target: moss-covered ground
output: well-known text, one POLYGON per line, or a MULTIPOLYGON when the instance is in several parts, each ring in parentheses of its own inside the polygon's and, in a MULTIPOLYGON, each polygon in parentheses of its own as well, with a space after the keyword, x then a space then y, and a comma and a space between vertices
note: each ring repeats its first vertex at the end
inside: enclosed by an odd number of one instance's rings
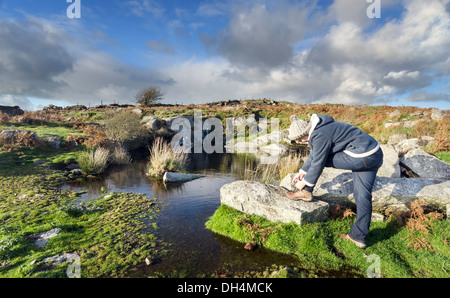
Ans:
POLYGON ((450 221, 444 220, 430 220, 428 235, 416 234, 417 237, 426 237, 430 246, 414 247, 411 243, 410 232, 406 227, 397 225, 396 221, 376 222, 372 223, 368 239, 368 246, 364 251, 347 241, 340 238, 338 234, 348 232, 354 218, 339 218, 320 223, 310 223, 301 226, 293 223, 287 224, 270 222, 258 216, 244 214, 223 204, 206 224, 207 228, 217 233, 234 239, 243 243, 256 242, 260 246, 297 257, 302 268, 291 268, 287 270, 281 270, 279 274, 291 276, 297 270, 294 276, 347 277, 366 277, 370 274, 376 274, 377 265, 382 278, 408 278, 415 277, 446 278, 450 277, 450 221))
POLYGON ((51 151, 44 152, 38 149, 25 149, 20 151, 0 152, 0 190, 0 277, 67 277, 67 271, 70 264, 66 262, 55 266, 42 260, 46 258, 70 253, 77 254, 80 258, 81 277, 128 277, 130 268, 145 263, 145 258, 152 259, 165 252, 163 246, 154 235, 156 225, 151 222, 158 214, 160 206, 156 199, 137 194, 121 193, 106 193, 81 207, 74 203, 80 193, 60 189, 60 185, 66 180, 61 173, 34 163, 34 159, 53 161, 69 160, 75 157, 76 152, 67 152, 61 156, 61 152, 51 151), (61 233, 50 239, 45 247, 39 248, 34 242, 36 235, 59 227, 61 233))

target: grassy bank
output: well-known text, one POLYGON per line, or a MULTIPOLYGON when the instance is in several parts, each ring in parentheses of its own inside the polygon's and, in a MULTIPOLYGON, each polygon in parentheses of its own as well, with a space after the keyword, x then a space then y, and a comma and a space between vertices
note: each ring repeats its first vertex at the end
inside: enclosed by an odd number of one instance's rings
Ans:
MULTIPOLYGON (((82 206, 74 204, 78 197, 79 193, 58 189, 65 180, 61 173, 37 165, 23 157, 23 152, 1 152, 0 159, 4 161, 0 170, 0 251, 0 277, 67 277, 68 262, 55 265, 50 262, 44 262, 45 258, 71 253, 76 254, 80 257, 81 277, 121 277, 129 276, 129 269, 135 266, 145 264, 145 258, 152 259, 163 253, 163 248, 153 234, 157 227, 151 222, 159 213, 159 203, 142 195, 125 193, 107 193, 82 206), (39 248, 34 242, 38 234, 57 228, 61 230, 57 236, 50 239, 45 247, 39 248)), ((57 152, 45 154, 41 152, 38 158, 49 160, 61 158, 57 152)))
POLYGON ((361 250, 351 243, 340 238, 338 234, 342 232, 348 232, 353 221, 354 217, 338 218, 321 223, 314 223, 301 226, 293 224, 272 223, 258 216, 246 215, 232 208, 222 205, 206 224, 207 228, 215 232, 237 240, 244 244, 248 242, 255 242, 264 247, 275 251, 296 256, 303 269, 319 276, 342 277, 367 276, 367 270, 373 268, 374 261, 367 256, 377 255, 380 261, 381 277, 388 278, 431 277, 450 278, 450 251, 449 247, 450 237, 450 222, 443 220, 430 220, 428 234, 421 234, 415 231, 415 236, 419 239, 426 237, 429 246, 419 247, 414 247, 411 231, 404 226, 398 225, 396 220, 372 223, 367 250, 361 250))

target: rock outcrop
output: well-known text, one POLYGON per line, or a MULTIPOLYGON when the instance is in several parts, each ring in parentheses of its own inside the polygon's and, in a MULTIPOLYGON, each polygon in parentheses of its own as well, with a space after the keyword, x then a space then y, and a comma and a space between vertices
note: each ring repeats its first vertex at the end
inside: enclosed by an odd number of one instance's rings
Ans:
POLYGON ((406 154, 401 157, 401 162, 415 173, 421 177, 433 179, 450 179, 450 165, 447 163, 427 153, 421 149, 417 148, 407 152, 406 154))
POLYGON ((4 113, 11 117, 17 116, 19 115, 23 115, 24 113, 24 111, 18 106, 0 106, 0 113, 4 113))
POLYGON ((271 221, 287 223, 292 222, 299 224, 304 224, 310 222, 315 222, 327 220, 329 204, 323 201, 316 200, 312 202, 294 201, 289 199, 285 196, 286 191, 283 187, 265 184, 254 181, 246 181, 240 180, 223 186, 220 190, 221 203, 242 212, 261 216, 271 221))
POLYGON ((394 147, 395 146, 389 145, 381 145, 381 148, 383 152, 384 157, 383 160, 383 164, 379 170, 377 174, 378 176, 382 177, 386 177, 397 178, 401 177, 401 171, 399 163, 399 157, 397 152, 394 147))
POLYGON ((34 141, 38 141, 39 139, 36 133, 31 131, 23 130, 4 130, 0 132, 0 140, 7 142, 13 142, 26 137, 30 138, 30 140, 34 141))

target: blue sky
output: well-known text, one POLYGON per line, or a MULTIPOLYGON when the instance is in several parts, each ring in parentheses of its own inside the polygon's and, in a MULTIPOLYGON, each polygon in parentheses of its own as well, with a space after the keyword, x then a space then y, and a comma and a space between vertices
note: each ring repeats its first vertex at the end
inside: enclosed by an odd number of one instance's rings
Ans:
POLYGON ((368 18, 367 11, 373 4, 365 0, 308 1, 272 0, 241 1, 233 0, 211 1, 181 0, 80 0, 81 18, 68 18, 66 11, 71 4, 64 0, 0 0, 0 105, 18 105, 29 110, 41 108, 49 103, 61 106, 74 104, 95 105, 102 103, 134 103, 134 94, 147 86, 159 86, 165 94, 164 103, 203 103, 228 99, 267 98, 303 103, 331 103, 432 107, 450 109, 450 0, 380 0, 380 18, 368 18))

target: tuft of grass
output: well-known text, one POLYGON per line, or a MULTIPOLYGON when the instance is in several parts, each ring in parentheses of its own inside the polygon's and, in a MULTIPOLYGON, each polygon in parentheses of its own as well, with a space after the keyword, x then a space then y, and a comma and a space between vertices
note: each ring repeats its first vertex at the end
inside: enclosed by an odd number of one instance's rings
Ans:
POLYGON ((104 148, 100 147, 98 149, 92 150, 87 151, 79 155, 77 161, 79 165, 83 172, 87 175, 91 174, 96 175, 103 173, 107 167, 109 162, 110 155, 109 150, 104 148))
POLYGON ((245 180, 259 181, 259 182, 267 184, 272 184, 277 183, 283 179, 289 174, 294 173, 299 171, 303 162, 303 156, 300 154, 290 154, 286 156, 281 158, 280 158, 278 162, 274 164, 259 164, 255 166, 253 160, 245 161, 245 169, 242 178, 245 180))
POLYGON ((129 153, 124 146, 120 145, 117 145, 114 150, 113 154, 112 158, 113 157, 112 163, 119 165, 123 165, 130 164, 132 161, 132 159, 129 153))
POLYGON ((187 155, 186 153, 174 151, 171 146, 167 143, 161 138, 157 138, 153 144, 152 148, 150 150, 149 165, 149 169, 147 173, 148 176, 158 177, 162 177, 166 171, 184 171, 187 164, 187 155))

